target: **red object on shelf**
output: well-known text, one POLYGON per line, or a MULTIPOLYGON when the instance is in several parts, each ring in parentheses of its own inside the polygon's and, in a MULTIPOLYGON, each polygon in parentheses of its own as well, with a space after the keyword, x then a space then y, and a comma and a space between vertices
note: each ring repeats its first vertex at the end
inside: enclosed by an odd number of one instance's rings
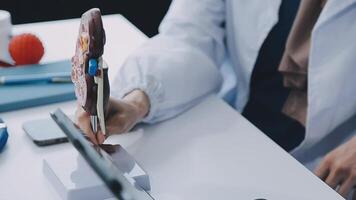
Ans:
POLYGON ((20 65, 35 64, 39 63, 44 54, 44 48, 42 43, 38 37, 34 35, 29 33, 24 33, 26 34, 21 34, 13 37, 10 42, 9 45, 9 51, 12 58, 15 62, 16 65, 20 65))

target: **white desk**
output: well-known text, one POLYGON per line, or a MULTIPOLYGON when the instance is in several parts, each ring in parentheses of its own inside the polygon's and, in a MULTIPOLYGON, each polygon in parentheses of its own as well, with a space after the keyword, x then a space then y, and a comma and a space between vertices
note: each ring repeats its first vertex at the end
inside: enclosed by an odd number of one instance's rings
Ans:
MULTIPOLYGON (((248 199, 263 198, 277 200, 328 199, 333 200, 342 198, 276 145, 240 115, 216 97, 212 96, 191 110, 172 120, 152 126, 145 126, 133 133, 110 137, 111 142, 119 141, 139 161, 149 174, 151 179, 152 195, 158 199, 178 200, 217 199, 248 199)), ((41 171, 43 158, 64 152, 75 151, 70 144, 64 144, 41 148, 36 146, 26 135, 21 127, 22 123, 30 119, 47 117, 49 112, 59 107, 69 114, 74 113, 75 102, 67 102, 0 114, 3 119, 7 122, 10 136, 8 143, 4 151, 0 155, 0 199, 45 199, 60 199, 45 179, 41 171)), ((37 34, 45 41, 46 55, 43 61, 50 61, 68 58, 73 55, 79 20, 67 20, 53 22, 16 26, 15 32, 29 31, 37 34)), ((111 79, 115 72, 129 54, 147 38, 120 15, 104 17, 104 23, 107 33, 107 45, 105 51, 105 56, 110 66, 111 79)))

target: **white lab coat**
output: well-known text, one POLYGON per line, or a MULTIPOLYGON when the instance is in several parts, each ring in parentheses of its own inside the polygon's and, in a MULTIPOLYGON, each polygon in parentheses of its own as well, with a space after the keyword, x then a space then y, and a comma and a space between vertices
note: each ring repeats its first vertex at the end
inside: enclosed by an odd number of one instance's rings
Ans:
MULTIPOLYGON (((272 28, 278 21, 278 11, 282 0, 174 0, 160 28, 160 33, 146 43, 130 57, 120 69, 114 82, 112 96, 120 98, 133 89, 143 89, 149 97, 151 105, 150 112, 144 121, 152 123, 171 118, 193 106, 206 96, 213 93, 218 93, 225 97, 229 95, 233 105, 238 111, 242 111, 248 99, 251 74, 260 48, 272 28)), ((345 132, 341 138, 341 133, 331 134, 333 130, 342 124, 356 113, 356 36, 356 0, 328 0, 313 30, 308 72, 308 113, 306 129, 306 137, 303 143, 291 153, 310 168, 314 168, 316 160, 348 138, 356 134, 351 131, 356 125, 351 125, 351 129, 345 132)))

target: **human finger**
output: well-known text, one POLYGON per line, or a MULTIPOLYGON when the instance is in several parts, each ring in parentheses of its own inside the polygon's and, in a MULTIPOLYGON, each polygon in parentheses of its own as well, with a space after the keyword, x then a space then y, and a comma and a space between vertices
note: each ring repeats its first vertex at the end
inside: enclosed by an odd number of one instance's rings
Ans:
POLYGON ((337 170, 332 170, 332 171, 326 179, 325 182, 327 184, 332 188, 334 189, 339 185, 343 178, 344 178, 342 174, 337 172, 337 170))
POLYGON ((347 198, 347 197, 350 193, 355 185, 354 179, 353 181, 352 178, 348 178, 347 180, 346 178, 346 181, 342 183, 338 191, 339 194, 345 198, 347 198))
POLYGON ((318 176, 321 180, 325 181, 325 180, 328 176, 330 169, 329 170, 330 164, 328 163, 329 162, 324 159, 315 170, 314 172, 316 176, 318 176))
POLYGON ((96 135, 96 139, 99 145, 102 144, 104 143, 102 142, 104 142, 106 138, 104 134, 103 135, 102 131, 98 131, 98 133, 96 135))
POLYGON ((76 121, 77 125, 90 140, 92 142, 95 144, 98 144, 96 137, 92 130, 91 126, 90 117, 88 113, 84 111, 85 112, 78 110, 76 113, 76 121))

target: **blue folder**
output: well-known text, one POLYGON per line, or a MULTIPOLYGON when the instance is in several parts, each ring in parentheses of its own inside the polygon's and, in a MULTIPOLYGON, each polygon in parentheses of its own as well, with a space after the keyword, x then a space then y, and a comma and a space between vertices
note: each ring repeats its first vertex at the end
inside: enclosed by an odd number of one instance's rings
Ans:
MULTIPOLYGON (((0 85, 0 112, 4 112, 14 110, 30 107, 53 103, 71 100, 75 99, 74 87, 72 83, 55 83, 38 82, 29 84, 9 85, 0 85)), ((38 74, 50 73, 71 72, 71 63, 68 59, 64 61, 54 62, 53 63, 33 65, 29 66, 6 68, 0 68, 0 76, 15 75, 38 74)))

